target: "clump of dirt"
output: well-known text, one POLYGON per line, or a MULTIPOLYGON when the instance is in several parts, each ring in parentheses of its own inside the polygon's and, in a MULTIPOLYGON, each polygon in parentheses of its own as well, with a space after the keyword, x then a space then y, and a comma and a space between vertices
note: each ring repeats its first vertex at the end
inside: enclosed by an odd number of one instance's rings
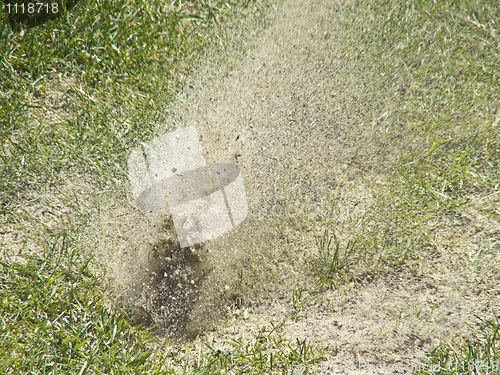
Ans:
POLYGON ((154 212, 137 210, 132 206, 123 205, 119 208, 109 207, 101 212, 101 216, 87 232, 87 241, 92 244, 93 252, 103 268, 105 277, 108 281, 108 302, 112 305, 117 305, 126 311, 134 324, 153 328, 154 333, 160 335, 168 334, 171 338, 185 338, 195 335, 190 326, 190 313, 201 298, 203 284, 211 269, 206 247, 202 244, 182 248, 178 240, 172 218, 167 212, 154 212))
MULTIPOLYGON (((147 270, 142 280, 143 292, 147 293, 146 305, 150 318, 146 325, 155 325, 155 333, 160 334, 167 333, 171 336, 181 336, 187 333, 186 328, 189 321, 189 314, 201 294, 201 286, 209 270, 207 266, 202 260, 202 253, 205 249, 203 245, 198 244, 192 247, 181 248, 180 244, 175 235, 175 230, 172 218, 168 215, 160 227, 160 232, 169 233, 166 237, 160 238, 152 246, 148 254, 147 270)), ((122 301, 130 297, 121 296, 122 301)), ((141 319, 135 323, 143 323, 141 319)))

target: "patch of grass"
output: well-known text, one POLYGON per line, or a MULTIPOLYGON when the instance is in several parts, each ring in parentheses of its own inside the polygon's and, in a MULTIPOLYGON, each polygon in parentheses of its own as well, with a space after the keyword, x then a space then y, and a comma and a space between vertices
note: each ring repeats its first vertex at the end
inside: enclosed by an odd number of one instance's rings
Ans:
MULTIPOLYGON (((500 177, 500 138, 498 128, 500 117, 499 103, 495 99, 500 95, 500 51, 498 47, 499 10, 488 2, 471 3, 466 1, 446 2, 438 5, 429 1, 421 1, 406 5, 393 5, 385 21, 386 26, 380 36, 396 50, 393 58, 402 69, 387 69, 391 77, 404 71, 401 106, 406 110, 398 112, 398 120, 407 124, 418 141, 415 148, 405 155, 396 166, 396 173, 393 185, 397 186, 395 193, 403 196, 408 207, 421 211, 426 215, 449 211, 458 211, 461 206, 498 192, 500 177)), ((490 211, 495 216, 495 204, 490 211)))
MULTIPOLYGON (((64 16, 37 27, 28 29, 24 34, 14 34, 7 26, 2 27, 0 50, 3 64, 1 72, 2 77, 14 78, 13 82, 3 84, 11 88, 25 80, 33 82, 47 73, 70 71, 74 72, 75 68, 85 72, 86 78, 91 84, 96 85, 107 78, 122 79, 139 82, 145 85, 144 77, 153 71, 169 74, 175 66, 183 65, 187 66, 190 62, 186 58, 196 50, 196 45, 205 43, 204 38, 223 10, 229 6, 229 2, 208 3, 195 1, 186 3, 176 1, 172 2, 133 0, 123 0, 105 1, 84 0, 64 16)), ((6 17, 5 9, 2 17, 5 26, 6 17)))
POLYGON ((341 242, 355 247, 354 251, 346 251, 348 267, 338 267, 339 254, 336 250, 338 242, 330 253, 323 240, 318 243, 318 256, 316 262, 321 279, 327 274, 341 280, 344 274, 354 276, 368 272, 376 272, 388 266, 393 266, 411 258, 422 259, 429 251, 440 252, 451 247, 463 249, 471 245, 458 239, 472 232, 469 240, 479 247, 487 241, 493 249, 500 241, 497 229, 500 219, 500 107, 497 99, 500 95, 499 8, 488 2, 447 1, 438 4, 431 1, 420 1, 409 3, 379 1, 353 11, 352 20, 363 19, 366 26, 352 25, 352 32, 371 30, 358 35, 367 60, 375 67, 383 85, 391 88, 398 96, 396 105, 389 116, 390 124, 377 141, 391 142, 401 138, 399 159, 392 165, 387 165, 393 172, 385 182, 366 181, 371 190, 369 208, 361 214, 342 216, 335 210, 327 221, 343 238, 341 242))
POLYGON ((319 276, 319 285, 328 287, 332 286, 337 286, 341 280, 339 279, 341 274, 345 273, 345 269, 349 268, 354 262, 353 256, 356 248, 356 239, 349 239, 345 245, 341 245, 341 242, 333 230, 330 234, 326 229, 322 238, 316 241, 319 255, 311 259, 312 266, 316 268, 319 276))
POLYGON ((319 348, 314 348, 304 340, 297 340, 293 343, 284 338, 281 333, 283 326, 283 322, 277 325, 271 324, 270 328, 262 327, 258 335, 252 340, 246 341, 241 338, 232 340, 225 349, 216 349, 210 344, 206 345, 211 351, 191 366, 193 374, 211 374, 215 373, 236 374, 283 374, 308 373, 318 366, 323 357, 319 348))
POLYGON ((431 367, 432 371, 425 370, 416 373, 422 375, 434 374, 443 375, 451 375, 479 373, 498 373, 500 370, 500 352, 498 349, 498 345, 500 330, 500 321, 498 316, 494 316, 490 319, 486 319, 476 315, 478 321, 476 329, 472 327, 471 337, 464 343, 457 346, 446 343, 442 343, 430 353, 431 367))
MULTIPOLYGON (((385 142, 388 148, 397 148, 399 153, 396 163, 387 166, 392 172, 383 182, 365 181, 370 188, 367 210, 344 213, 339 206, 334 206, 330 217, 323 220, 337 235, 321 237, 317 242, 317 255, 311 261, 317 273, 319 287, 335 287, 344 280, 356 279, 367 273, 385 271, 404 263, 425 264, 427 257, 454 254, 475 254, 479 257, 494 257, 500 249, 500 148, 500 55, 499 42, 500 8, 493 2, 444 1, 439 3, 423 0, 412 2, 378 1, 360 5, 352 13, 353 25, 348 29, 357 36, 367 61, 375 67, 378 80, 397 95, 387 105, 391 112, 384 126, 374 123, 373 128, 382 127, 374 142, 385 142)), ((440 372, 431 371, 419 373, 457 374, 489 371, 498 373, 498 317, 491 320, 481 319, 480 325, 467 342, 453 346, 444 343, 430 354, 431 362, 440 366, 440 372), (449 363, 457 368, 445 367, 449 363), (485 366, 478 372, 479 364, 485 366)), ((488 265, 492 272, 497 272, 494 260, 488 265)))
POLYGON ((169 2, 142 0, 81 1, 64 17, 49 21, 43 25, 29 29, 24 33, 15 33, 10 30, 5 12, 0 17, 0 211, 9 215, 26 192, 46 184, 59 186, 65 182, 65 172, 93 175, 93 183, 103 186, 114 179, 126 180, 126 158, 128 150, 155 136, 158 126, 166 116, 169 102, 202 51, 217 38, 216 31, 218 22, 238 10, 239 2, 169 2))
POLYGON ((0 372, 4 374, 37 373, 114 373, 118 374, 143 373, 154 373, 158 369, 147 361, 151 353, 147 346, 149 340, 148 333, 131 326, 125 316, 118 312, 111 312, 101 303, 102 295, 98 280, 92 276, 88 268, 90 259, 83 259, 66 235, 47 241, 44 255, 25 257, 23 262, 13 261, 5 256, 0 263, 0 372))

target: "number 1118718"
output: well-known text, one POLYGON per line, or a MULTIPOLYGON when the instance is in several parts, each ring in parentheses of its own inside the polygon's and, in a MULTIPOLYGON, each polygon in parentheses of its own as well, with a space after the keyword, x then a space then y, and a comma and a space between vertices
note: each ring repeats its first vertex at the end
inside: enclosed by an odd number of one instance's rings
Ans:
POLYGON ((8 14, 29 14, 33 15, 46 14, 55 14, 59 12, 59 7, 57 2, 51 3, 38 2, 34 3, 22 3, 20 4, 16 3, 14 4, 8 3, 4 5, 4 10, 6 10, 8 14))

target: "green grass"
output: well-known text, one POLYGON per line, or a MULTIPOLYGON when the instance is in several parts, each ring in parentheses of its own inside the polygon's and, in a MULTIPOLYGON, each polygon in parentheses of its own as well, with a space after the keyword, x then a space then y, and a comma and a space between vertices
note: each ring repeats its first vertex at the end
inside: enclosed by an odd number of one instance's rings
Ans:
POLYGON ((319 278, 319 286, 338 286, 341 281, 339 278, 345 271, 348 268, 354 263, 353 254, 356 247, 356 239, 350 239, 342 246, 340 241, 333 230, 330 234, 326 229, 322 238, 317 241, 318 255, 311 260, 311 264, 317 271, 319 278))
POLYGON ((210 344, 206 344, 210 351, 205 357, 203 365, 199 366, 196 373, 205 374, 218 373, 223 369, 223 373, 236 374, 280 374, 307 373, 318 366, 322 359, 321 349, 310 346, 305 340, 296 339, 295 343, 290 342, 282 337, 281 333, 283 322, 276 325, 271 324, 269 328, 264 327, 260 329, 260 333, 252 341, 246 341, 241 338, 231 340, 226 350, 214 349, 210 344))
POLYGON ((0 162, 0 212, 7 213, 12 210, 11 200, 31 187, 47 184, 62 185, 61 173, 71 167, 93 173, 97 183, 105 183, 113 178, 124 179, 126 168, 126 151, 138 144, 153 137, 157 126, 167 115, 168 103, 204 48, 214 42, 217 19, 228 15, 238 3, 135 1, 89 1, 81 2, 64 17, 27 31, 24 35, 11 33, 5 12, 1 16, 0 39, 0 162))
POLYGON ((444 342, 430 353, 430 368, 416 372, 420 375, 436 374, 441 375, 450 375, 470 373, 498 373, 500 370, 500 353, 498 350, 498 345, 500 329, 500 324, 499 317, 494 315, 491 319, 488 319, 477 316, 477 328, 471 327, 471 334, 469 339, 464 343, 456 344, 452 344, 444 342))
POLYGON ((98 281, 88 269, 89 259, 83 259, 79 256, 78 249, 70 247, 68 239, 63 236, 47 243, 45 252, 41 255, 24 258, 24 262, 12 261, 5 257, 0 264, 0 373, 5 374, 108 373, 155 373, 156 369, 146 362, 151 353, 147 346, 149 339, 147 333, 131 326, 123 314, 109 311, 102 303, 102 291, 98 281))
MULTIPOLYGON (((481 242, 489 235, 499 240, 496 230, 500 219, 500 105, 497 99, 500 95, 499 9, 486 1, 475 4, 465 1, 449 1, 436 4, 430 1, 406 3, 379 1, 353 13, 353 19, 374 15, 374 20, 366 20, 372 32, 360 34, 367 58, 386 78, 381 81, 383 85, 397 87, 400 94, 392 114, 390 128, 385 139, 389 144, 399 137, 406 140, 399 145, 405 148, 394 165, 388 166, 392 172, 384 183, 368 181, 373 201, 370 208, 361 215, 348 217, 342 224, 332 214, 331 226, 342 229, 344 239, 323 239, 318 244, 319 273, 331 281, 349 273, 377 272, 387 265, 396 265, 410 258, 422 259, 431 251, 440 252, 451 247, 468 246, 459 242, 458 238, 467 228, 465 217, 475 216, 480 218, 481 224, 476 229, 484 231, 485 237, 477 237, 476 241, 481 242), (330 240, 334 240, 334 247, 329 249, 330 240), (363 267, 353 270, 354 263, 363 267)), ((496 250, 493 243, 490 251, 496 250)))

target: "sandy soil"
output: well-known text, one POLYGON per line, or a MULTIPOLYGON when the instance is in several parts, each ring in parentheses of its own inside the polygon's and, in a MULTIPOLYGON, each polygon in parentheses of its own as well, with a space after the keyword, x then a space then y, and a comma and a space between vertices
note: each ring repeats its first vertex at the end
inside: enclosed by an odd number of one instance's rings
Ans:
MULTIPOLYGON (((188 83, 173 105, 169 122, 162 125, 161 132, 196 124, 208 162, 237 163, 242 170, 250 212, 245 222, 233 231, 201 246, 198 259, 189 261, 190 275, 202 269, 203 277, 197 275, 195 295, 186 308, 189 316, 179 329, 193 336, 208 329, 196 341, 200 345, 207 340, 223 346, 224 340, 235 337, 253 338, 260 327, 287 317, 284 335, 294 341, 296 337, 321 346, 329 353, 325 360, 342 364, 352 361, 408 364, 419 359, 441 340, 451 341, 465 334, 468 322, 474 322, 473 314, 498 310, 498 258, 480 267, 472 263, 465 254, 440 252, 430 253, 425 262, 386 270, 375 275, 358 277, 308 300, 300 311, 294 311, 290 294, 297 283, 307 291, 316 282, 306 260, 316 251, 315 242, 328 221, 329 197, 341 206, 338 218, 360 214, 371 202, 365 180, 383 181, 388 172, 387 166, 398 157, 400 149, 412 146, 403 125, 391 123, 391 113, 397 109, 401 82, 397 76, 387 80, 370 62, 349 26, 356 25, 348 6, 335 2, 289 0, 274 6, 268 17, 269 27, 242 26, 237 32, 246 31, 247 35, 210 56, 188 83)), ((159 246, 165 251, 173 234, 163 225, 169 214, 141 212, 135 209, 129 195, 108 203, 95 227, 100 236, 95 236, 92 245, 102 249, 114 249, 112 254, 105 251, 115 282, 123 288, 117 293, 128 294, 131 302, 154 310, 148 288, 151 283, 139 274, 149 271, 151 251, 159 246)), ((163 316, 153 311, 156 318, 163 316)))

